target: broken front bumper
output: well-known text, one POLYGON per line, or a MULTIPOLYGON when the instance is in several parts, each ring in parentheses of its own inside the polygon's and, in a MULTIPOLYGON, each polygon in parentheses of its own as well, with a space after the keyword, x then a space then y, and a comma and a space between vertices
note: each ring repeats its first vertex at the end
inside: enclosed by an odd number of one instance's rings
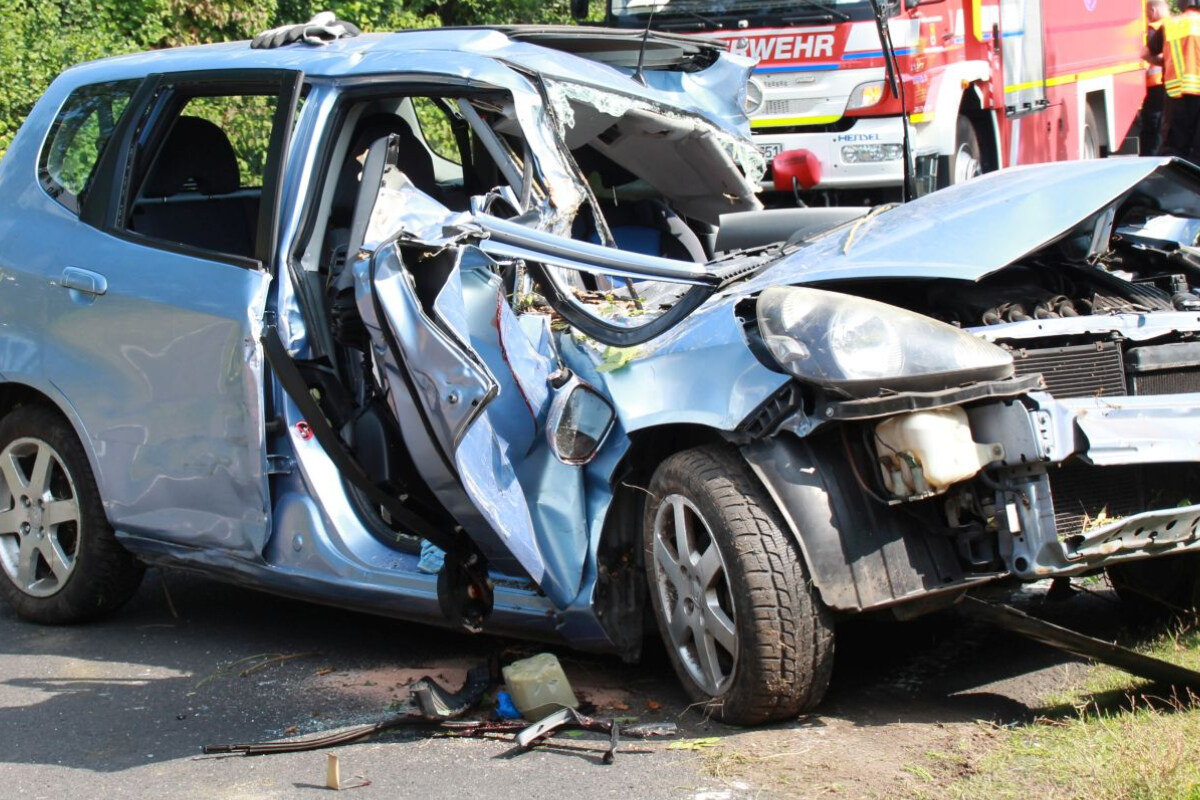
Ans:
POLYGON ((1069 460, 1078 459, 1090 467, 1100 468, 1200 462, 1200 394, 1056 399, 1045 393, 1032 393, 1026 404, 991 404, 970 410, 971 427, 977 440, 1003 443, 1005 455, 999 474, 997 500, 1001 555, 1015 575, 1028 579, 1080 574, 1118 561, 1200 549, 1200 505, 1186 502, 1175 507, 1143 510, 1113 520, 1102 513, 1090 519, 1078 530, 1061 531, 1055 517, 1063 515, 1066 498, 1053 496, 1051 474, 1069 460))

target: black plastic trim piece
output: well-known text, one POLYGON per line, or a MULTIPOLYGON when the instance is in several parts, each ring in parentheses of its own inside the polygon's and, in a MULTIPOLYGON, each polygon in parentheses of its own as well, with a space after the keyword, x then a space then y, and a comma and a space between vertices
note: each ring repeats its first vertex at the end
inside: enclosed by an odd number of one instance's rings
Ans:
POLYGON ((561 293, 557 284, 549 275, 545 266, 531 261, 527 266, 530 274, 541 289, 548 304, 571 325, 586 335, 604 344, 616 347, 626 347, 640 345, 655 338, 675 326, 700 306, 717 290, 718 286, 695 286, 686 293, 667 311, 651 322, 636 328, 626 328, 608 323, 589 314, 561 293))
POLYGON ((907 412, 957 405, 988 398, 1018 396, 1043 389, 1042 377, 1038 374, 1003 380, 983 382, 932 392, 906 392, 871 398, 828 402, 813 415, 828 420, 849 420, 874 418, 907 412))

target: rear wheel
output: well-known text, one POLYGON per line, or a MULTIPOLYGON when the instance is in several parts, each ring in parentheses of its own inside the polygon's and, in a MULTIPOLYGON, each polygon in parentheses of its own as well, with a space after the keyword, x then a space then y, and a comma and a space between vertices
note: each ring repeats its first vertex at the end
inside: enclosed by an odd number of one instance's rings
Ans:
POLYGON ((981 175, 983 171, 982 152, 977 131, 974 125, 968 117, 959 116, 956 123, 956 135, 955 150, 951 160, 951 184, 959 184, 981 175))
POLYGON ((833 659, 833 627, 831 614, 815 594, 794 540, 786 533, 772 502, 736 455, 719 447, 701 447, 673 455, 661 464, 652 478, 643 529, 651 603, 673 666, 688 693, 721 719, 737 724, 755 724, 793 717, 818 703, 828 687, 833 659))
POLYGON ((94 618, 116 609, 130 598, 140 584, 143 568, 116 540, 106 518, 86 456, 73 431, 59 415, 43 407, 27 406, 16 409, 0 422, 0 592, 22 618, 43 623, 69 623, 94 618))
POLYGON ((1200 608, 1200 554, 1190 553, 1116 564, 1107 568, 1108 577, 1119 597, 1135 615, 1148 619, 1195 614, 1200 608))

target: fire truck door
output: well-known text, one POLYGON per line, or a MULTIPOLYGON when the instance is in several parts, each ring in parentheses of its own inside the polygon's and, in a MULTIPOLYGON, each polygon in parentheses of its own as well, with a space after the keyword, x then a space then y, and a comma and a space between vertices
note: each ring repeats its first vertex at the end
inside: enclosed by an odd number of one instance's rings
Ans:
POLYGON ((1044 33, 1042 0, 1000 0, 1000 28, 1006 111, 1011 116, 1038 110, 1046 106, 1044 33))

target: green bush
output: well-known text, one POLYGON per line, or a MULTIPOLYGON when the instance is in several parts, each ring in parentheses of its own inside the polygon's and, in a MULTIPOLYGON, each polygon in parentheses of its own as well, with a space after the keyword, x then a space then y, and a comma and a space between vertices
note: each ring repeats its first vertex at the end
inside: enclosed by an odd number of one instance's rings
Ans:
POLYGON ((0 83, 0 157, 31 108, 57 74, 73 64, 107 56, 171 46, 251 38, 256 32, 276 25, 307 20, 319 11, 329 10, 367 30, 393 30, 462 24, 567 22, 567 0, 342 0, 334 3, 326 0, 0 0, 0 67, 4 73, 0 83))

